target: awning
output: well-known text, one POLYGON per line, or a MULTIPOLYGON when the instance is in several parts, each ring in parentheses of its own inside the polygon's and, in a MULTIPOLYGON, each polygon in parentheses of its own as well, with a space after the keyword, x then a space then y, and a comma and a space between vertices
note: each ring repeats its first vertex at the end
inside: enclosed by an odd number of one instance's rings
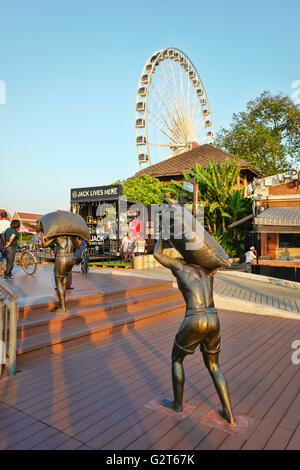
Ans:
POLYGON ((19 229, 17 229, 19 232, 24 233, 36 233, 36 230, 29 226, 25 224, 21 224, 19 229))
POLYGON ((281 207, 271 207, 267 209, 254 219, 255 228, 257 233, 300 233, 300 206, 285 206, 281 207))

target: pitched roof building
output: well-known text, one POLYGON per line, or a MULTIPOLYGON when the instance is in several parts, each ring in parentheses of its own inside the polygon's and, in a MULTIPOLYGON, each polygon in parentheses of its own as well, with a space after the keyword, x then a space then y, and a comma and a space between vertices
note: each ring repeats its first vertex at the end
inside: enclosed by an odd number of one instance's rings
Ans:
POLYGON ((38 214, 28 213, 16 211, 15 212, 13 216, 13 219, 17 219, 21 222, 26 224, 35 225, 37 224, 37 220, 44 214, 38 214))
MULTIPOLYGON (((186 152, 166 159, 156 164, 144 168, 136 173, 133 177, 143 174, 147 174, 162 181, 168 182, 172 180, 182 181, 184 179, 183 174, 184 171, 188 171, 194 168, 196 162, 200 164, 203 167, 207 167, 210 160, 213 159, 216 163, 225 164, 227 158, 234 159, 235 157, 231 154, 224 151, 212 145, 206 144, 196 147, 186 152)), ((251 183, 255 177, 261 177, 262 175, 251 167, 249 163, 241 159, 237 158, 237 163, 241 166, 240 179, 237 183, 237 187, 243 187, 251 183)))

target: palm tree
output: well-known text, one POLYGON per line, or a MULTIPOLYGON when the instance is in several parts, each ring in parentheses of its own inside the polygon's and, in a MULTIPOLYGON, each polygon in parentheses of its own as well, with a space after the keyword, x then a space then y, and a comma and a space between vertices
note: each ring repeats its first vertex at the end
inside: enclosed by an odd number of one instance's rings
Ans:
POLYGON ((218 161, 217 165, 213 160, 210 160, 207 168, 203 168, 199 163, 195 163, 195 168, 189 173, 183 174, 187 178, 195 178, 196 183, 199 185, 199 202, 204 206, 205 214, 205 221, 210 232, 215 234, 217 231, 217 227, 221 221, 222 230, 226 231, 226 218, 230 218, 230 215, 226 209, 228 196, 232 191, 237 182, 240 169, 235 160, 233 161, 228 158, 223 166, 218 161))

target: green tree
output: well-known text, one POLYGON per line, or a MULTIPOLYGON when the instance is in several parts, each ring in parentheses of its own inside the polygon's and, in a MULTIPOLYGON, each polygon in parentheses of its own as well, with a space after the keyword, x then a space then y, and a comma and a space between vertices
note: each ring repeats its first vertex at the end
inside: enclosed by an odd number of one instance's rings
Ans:
MULTIPOLYGON (((194 178, 199 187, 199 198, 198 202, 204 207, 204 223, 205 227, 209 232, 223 247, 230 256, 236 256, 239 251, 239 245, 243 238, 241 232, 237 229, 228 229, 228 225, 252 213, 252 204, 250 199, 244 196, 244 191, 236 189, 236 184, 240 169, 236 162, 229 159, 222 165, 211 160, 206 169, 197 163, 189 173, 185 173, 184 178, 189 179, 194 178)), ((170 189, 172 198, 177 197, 183 193, 181 184, 174 181, 170 189)), ((192 196, 190 193, 183 194, 187 200, 191 200, 192 196)))
POLYGON ((161 182, 156 178, 151 177, 151 175, 143 174, 134 178, 126 180, 122 185, 122 194, 127 197, 127 199, 148 204, 163 204, 163 199, 167 194, 170 185, 161 182))
POLYGON ((294 164, 299 164, 300 160, 300 108, 287 96, 282 94, 272 95, 269 91, 264 91, 259 97, 247 103, 245 111, 233 114, 232 122, 229 129, 222 128, 217 136, 216 142, 219 147, 249 162, 253 168, 255 168, 265 176, 271 175, 291 169, 294 164))
POLYGON ((231 160, 228 158, 225 164, 215 163, 214 160, 210 160, 207 168, 203 168, 200 164, 197 163, 192 171, 184 176, 195 179, 199 186, 199 203, 204 206, 205 222, 210 232, 216 234, 218 231, 218 226, 222 233, 226 230, 226 218, 230 217, 227 210, 227 200, 228 196, 236 184, 240 169, 236 162, 231 160))

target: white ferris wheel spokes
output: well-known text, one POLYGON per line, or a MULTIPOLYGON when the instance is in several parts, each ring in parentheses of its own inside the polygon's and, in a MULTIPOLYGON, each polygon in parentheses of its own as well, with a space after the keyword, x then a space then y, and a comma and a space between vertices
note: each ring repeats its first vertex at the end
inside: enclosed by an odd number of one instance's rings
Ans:
POLYGON ((199 74, 189 57, 177 48, 168 48, 158 51, 149 58, 144 67, 138 84, 135 119, 138 159, 141 169, 143 164, 153 164, 165 158, 179 154, 189 150, 194 146, 205 143, 214 143, 214 128, 209 104, 204 87, 199 74))

